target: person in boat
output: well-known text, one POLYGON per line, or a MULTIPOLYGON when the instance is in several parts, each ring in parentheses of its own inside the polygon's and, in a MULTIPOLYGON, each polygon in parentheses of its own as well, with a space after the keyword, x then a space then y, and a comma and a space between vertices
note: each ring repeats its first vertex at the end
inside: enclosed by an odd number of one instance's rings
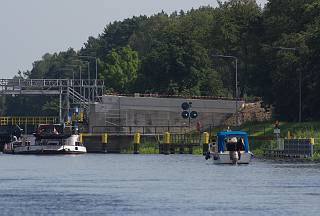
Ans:
POLYGON ((54 126, 53 133, 56 135, 60 134, 59 133, 55 127, 54 126))
POLYGON ((17 136, 13 136, 13 142, 19 141, 18 140, 17 136))
POLYGON ((241 158, 241 151, 244 149, 243 138, 238 138, 236 144, 236 152, 237 150, 239 161, 241 158))
POLYGON ((235 151, 236 149, 237 138, 235 137, 231 137, 233 138, 228 138, 226 142, 227 142, 226 145, 227 151, 235 151))
MULTIPOLYGON (((211 145, 211 150, 212 152, 216 152, 218 149, 217 150, 218 146, 217 148, 217 142, 215 137, 211 138, 211 143, 210 147, 211 145)), ((209 150, 210 152, 210 149, 209 150)))
POLYGON ((233 138, 229 138, 227 141, 227 146, 226 144, 227 150, 228 152, 229 150, 230 160, 233 160, 234 154, 234 153, 236 150, 237 138, 235 137, 231 137, 233 138))

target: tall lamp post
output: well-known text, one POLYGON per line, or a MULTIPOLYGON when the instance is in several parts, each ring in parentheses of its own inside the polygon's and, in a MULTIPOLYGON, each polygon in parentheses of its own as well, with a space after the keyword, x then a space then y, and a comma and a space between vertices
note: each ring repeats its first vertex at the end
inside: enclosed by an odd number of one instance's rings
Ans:
MULTIPOLYGON (((90 84, 90 62, 88 61, 76 59, 73 59, 72 62, 76 62, 85 63, 87 64, 88 80, 88 84, 90 84)), ((80 82, 80 95, 82 95, 82 88, 83 84, 82 75, 81 64, 80 66, 80 78, 79 76, 80 82)), ((84 87, 83 91, 84 89, 84 96, 86 91, 86 90, 84 87)))
MULTIPOLYGON (((300 123, 302 120, 302 74, 300 69, 299 71, 299 114, 298 119, 300 123)), ((298 49, 297 47, 272 47, 272 48, 280 50, 289 51, 294 51, 292 52, 297 53, 298 49)))
POLYGON ((82 57, 82 55, 77 57, 82 58, 94 59, 95 61, 95 78, 97 81, 98 73, 97 62, 97 58, 92 56, 87 56, 83 55, 82 57))
MULTIPOLYGON (((77 57, 81 58, 94 59, 95 61, 95 75, 94 86, 98 85, 97 84, 98 74, 97 61, 97 57, 85 55, 81 55, 77 57)), ((97 94, 97 90, 94 88, 92 88, 92 101, 96 100, 95 99, 95 94, 97 94)), ((89 83, 91 83, 90 78, 89 76, 89 83)), ((89 97, 90 99, 90 95, 89 93, 89 97)))
MULTIPOLYGON (((63 123, 62 114, 62 89, 60 86, 59 93, 59 119, 60 123, 63 123)), ((72 71, 74 74, 74 70, 71 68, 60 68, 59 71, 72 71)), ((67 112, 69 113, 70 104, 69 103, 69 96, 67 93, 67 112)), ((60 74, 59 72, 59 79, 61 79, 60 74)))
MULTIPOLYGON (((88 79, 89 81, 90 79, 90 62, 88 61, 76 59, 73 59, 72 62, 78 62, 87 64, 88 79)), ((81 80, 82 79, 81 74, 81 73, 80 71, 80 75, 79 79, 81 80)))
POLYGON ((235 91, 236 103, 235 108, 236 120, 236 124, 238 127, 238 58, 236 56, 226 55, 211 55, 214 57, 226 58, 230 58, 234 60, 235 60, 235 91))
MULTIPOLYGON (((67 69, 68 71, 68 69, 72 70, 73 74, 72 72, 72 79, 74 82, 75 76, 75 71, 73 70, 75 67, 79 67, 79 74, 81 74, 81 66, 73 64, 67 64, 69 65, 65 65, 65 67, 61 69, 67 69)), ((81 75, 80 76, 81 78, 81 75)))

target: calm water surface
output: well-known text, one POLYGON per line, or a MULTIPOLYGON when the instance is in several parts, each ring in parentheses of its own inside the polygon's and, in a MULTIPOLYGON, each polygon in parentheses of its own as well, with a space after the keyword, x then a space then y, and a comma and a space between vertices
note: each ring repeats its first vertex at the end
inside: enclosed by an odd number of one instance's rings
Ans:
POLYGON ((7 215, 151 215, 277 215, 320 215, 320 164, 298 164, 274 163, 255 160, 249 165, 234 166, 226 165, 214 165, 201 156, 187 155, 117 155, 91 154, 76 156, 25 156, 0 154, 0 215, 7 215))

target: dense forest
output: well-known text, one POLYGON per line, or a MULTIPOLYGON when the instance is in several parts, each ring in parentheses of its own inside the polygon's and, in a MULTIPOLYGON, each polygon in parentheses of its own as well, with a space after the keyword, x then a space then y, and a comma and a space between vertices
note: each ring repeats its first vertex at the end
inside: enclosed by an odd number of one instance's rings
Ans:
MULTIPOLYGON (((299 83, 301 83, 302 103, 302 112, 303 120, 320 120, 320 42, 320 0, 270 0, 263 9, 253 0, 231 0, 226 2, 218 1, 218 7, 205 6, 198 9, 176 12, 169 14, 162 12, 149 17, 145 16, 134 17, 108 24, 98 37, 89 37, 82 48, 78 51, 71 49, 57 53, 44 55, 42 59, 33 63, 33 68, 29 71, 19 72, 16 78, 72 78, 72 71, 64 68, 71 67, 77 68, 80 64, 85 72, 86 63, 73 60, 80 56, 95 56, 98 60, 98 75, 100 79, 104 79, 107 91, 115 93, 148 93, 231 97, 235 97, 235 62, 233 58, 224 58, 217 55, 235 56, 238 60, 238 83, 239 97, 246 99, 261 97, 265 103, 273 105, 279 119, 297 120, 299 107, 299 83)), ((55 98, 49 98, 33 97, 29 98, 10 97, 6 99, 6 114, 13 114, 20 113, 30 114, 41 107, 43 114, 56 113, 57 102, 55 98), (34 107, 27 108, 23 106, 28 100, 33 101, 34 107)), ((91 78, 95 77, 95 68, 94 59, 88 59, 91 78)), ((82 78, 88 77, 88 73, 83 73, 82 78)), ((79 74, 75 73, 77 79, 79 74)))

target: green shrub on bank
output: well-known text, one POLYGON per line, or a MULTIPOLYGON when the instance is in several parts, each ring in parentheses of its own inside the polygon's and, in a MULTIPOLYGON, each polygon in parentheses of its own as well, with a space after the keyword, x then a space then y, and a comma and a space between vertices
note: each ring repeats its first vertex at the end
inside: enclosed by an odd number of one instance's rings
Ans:
POLYGON ((320 162, 320 153, 318 152, 314 153, 314 154, 311 158, 307 158, 307 162, 308 161, 320 162))
POLYGON ((252 151, 255 157, 259 157, 263 156, 264 152, 262 149, 256 149, 252 151))
POLYGON ((157 148, 148 146, 146 147, 140 147, 140 148, 139 150, 140 154, 158 154, 159 152, 159 150, 157 148))

